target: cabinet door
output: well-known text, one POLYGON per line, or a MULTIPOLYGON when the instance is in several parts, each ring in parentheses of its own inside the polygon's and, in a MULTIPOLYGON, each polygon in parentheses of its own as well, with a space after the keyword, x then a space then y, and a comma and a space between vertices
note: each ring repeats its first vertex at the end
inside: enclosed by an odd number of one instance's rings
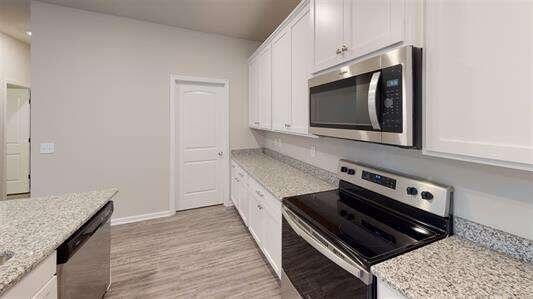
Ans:
POLYGON ((263 246, 261 238, 262 234, 262 216, 261 209, 260 200, 255 192, 255 190, 251 188, 249 191, 250 206, 249 207, 249 230, 259 247, 263 246))
POLYGON ((256 58, 249 63, 249 126, 254 128, 259 127, 260 122, 259 119, 259 104, 258 106, 259 100, 259 57, 254 57, 256 58))
POLYGON ((238 190, 239 204, 239 212, 243 221, 246 225, 248 225, 249 203, 248 192, 246 183, 247 177, 243 170, 239 170, 238 173, 239 182, 237 186, 238 190))
POLYGON ((265 253, 266 254, 274 269, 278 276, 280 276, 281 270, 281 222, 277 220, 275 215, 271 215, 270 211, 266 209, 262 209, 262 214, 264 238, 263 244, 265 253))
POLYGON ((347 54, 345 54, 344 60, 349 60, 367 54, 385 47, 402 41, 404 36, 405 0, 345 0, 344 37, 344 42, 347 46, 347 54))
POLYGON ((311 8, 312 18, 314 54, 313 64, 314 72, 316 72, 339 63, 341 58, 337 51, 340 48, 343 41, 343 0, 313 0, 311 8))
POLYGON ((277 130, 287 130, 290 123, 291 105, 291 33, 290 28, 287 28, 283 31, 272 41, 272 129, 277 130))
POLYGON ((271 50, 270 45, 263 50, 260 56, 259 87, 259 114, 260 128, 265 129, 271 129, 271 50))
POLYGON ((533 2, 527 1, 506 5, 496 2, 485 2, 481 5, 475 1, 469 2, 429 1, 426 5, 426 42, 425 55, 426 59, 425 132, 424 153, 472 161, 524 169, 533 170, 533 108, 531 83, 533 79, 531 52, 533 41, 531 30, 533 26, 533 2), (499 37, 496 44, 494 37, 499 37))
POLYGON ((293 24, 291 24, 292 52, 291 57, 292 69, 291 110, 290 131, 303 134, 308 134, 309 120, 309 97, 308 80, 311 76, 311 63, 313 58, 312 35, 312 29, 310 25, 310 12, 308 7, 298 16, 293 24))

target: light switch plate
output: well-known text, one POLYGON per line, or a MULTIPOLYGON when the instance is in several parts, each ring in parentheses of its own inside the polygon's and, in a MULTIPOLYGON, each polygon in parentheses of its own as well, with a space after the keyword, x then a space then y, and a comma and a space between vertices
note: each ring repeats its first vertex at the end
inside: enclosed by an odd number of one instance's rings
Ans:
POLYGON ((55 143, 40 143, 40 153, 43 154, 51 154, 55 152, 55 143))

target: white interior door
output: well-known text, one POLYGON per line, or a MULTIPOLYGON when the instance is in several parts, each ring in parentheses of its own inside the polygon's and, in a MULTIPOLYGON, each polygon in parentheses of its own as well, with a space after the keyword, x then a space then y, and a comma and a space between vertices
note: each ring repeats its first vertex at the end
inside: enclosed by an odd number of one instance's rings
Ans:
POLYGON ((30 97, 29 90, 25 89, 17 89, 7 88, 6 115, 6 193, 11 194, 26 193, 30 191, 29 187, 29 152, 30 144, 29 140, 30 134, 30 105, 29 101, 30 97))
POLYGON ((176 209, 181 210, 224 203, 226 193, 225 185, 229 184, 228 167, 229 162, 227 153, 228 143, 227 127, 228 119, 228 101, 226 87, 222 84, 183 82, 178 84, 177 92, 178 110, 176 114, 177 118, 178 146, 176 150, 180 151, 178 161, 178 188, 176 194, 176 209))

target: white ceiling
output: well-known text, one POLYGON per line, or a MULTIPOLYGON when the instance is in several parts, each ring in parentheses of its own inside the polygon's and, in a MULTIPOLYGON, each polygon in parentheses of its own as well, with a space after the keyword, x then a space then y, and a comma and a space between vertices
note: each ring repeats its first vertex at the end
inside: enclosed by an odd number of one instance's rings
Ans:
POLYGON ((42 0, 44 2, 86 10, 125 17, 167 25, 205 32, 221 34, 234 37, 257 41, 264 41, 301 0, 42 0))
POLYGON ((4 33, 22 41, 29 43, 29 37, 25 32, 30 30, 30 0, 0 0, 0 32, 4 33))

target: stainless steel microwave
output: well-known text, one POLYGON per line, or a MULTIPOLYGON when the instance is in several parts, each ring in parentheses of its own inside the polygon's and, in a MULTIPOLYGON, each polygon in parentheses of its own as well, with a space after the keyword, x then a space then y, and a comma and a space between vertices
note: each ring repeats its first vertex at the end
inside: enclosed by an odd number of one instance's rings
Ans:
POLYGON ((421 69, 422 49, 411 46, 403 46, 380 55, 366 59, 330 72, 313 77, 308 81, 310 92, 310 133, 317 135, 394 145, 402 147, 421 148, 421 69))

